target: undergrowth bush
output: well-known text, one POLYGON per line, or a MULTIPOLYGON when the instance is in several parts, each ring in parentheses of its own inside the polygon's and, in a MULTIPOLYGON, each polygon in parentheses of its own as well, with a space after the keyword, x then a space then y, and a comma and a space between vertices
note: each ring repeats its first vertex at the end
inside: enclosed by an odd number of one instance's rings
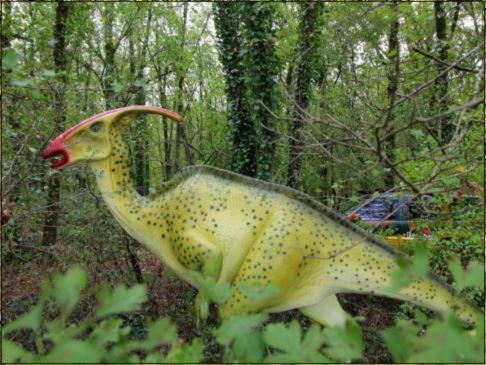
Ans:
MULTIPOLYGON (((190 344, 179 338, 176 326, 166 317, 146 324, 146 332, 142 339, 131 337, 131 328, 121 319, 120 314, 138 310, 148 297, 144 285, 135 285, 129 288, 121 285, 111 289, 105 284, 96 291, 97 305, 92 315, 77 323, 70 321, 70 316, 84 291, 87 283, 87 273, 79 267, 72 267, 64 275, 56 274, 51 282, 44 282, 40 299, 30 311, 4 326, 2 342, 3 362, 35 362, 40 363, 71 362, 142 362, 149 363, 170 362, 191 363, 203 361, 205 339, 201 336, 194 338, 190 344), (35 347, 31 352, 15 341, 15 333, 20 330, 29 330, 33 332, 35 347), (48 319, 42 315, 47 305, 54 305, 58 308, 56 318, 48 319)), ((260 313, 249 315, 231 317, 210 332, 219 347, 224 362, 269 362, 273 363, 312 362, 348 362, 362 359, 364 347, 361 328, 355 320, 350 320, 345 327, 322 327, 315 323, 305 332, 296 320, 288 324, 278 323, 265 323, 269 315, 260 313)), ((446 314, 443 319, 433 319, 417 310, 413 319, 405 318, 399 319, 394 327, 384 330, 382 334, 395 362, 481 362, 484 358, 484 319, 479 317, 475 330, 466 329, 457 317, 451 313, 446 314)), ((420 249, 410 262, 401 265, 394 278, 391 290, 396 289, 425 274, 428 257, 426 252, 420 249)), ((457 289, 482 285, 482 271, 475 266, 466 271, 457 265, 452 269, 457 289)), ((209 280, 200 278, 205 291, 212 300, 223 302, 227 296, 227 287, 218 288, 209 280)), ((258 288, 252 295, 266 296, 265 290, 258 288)))

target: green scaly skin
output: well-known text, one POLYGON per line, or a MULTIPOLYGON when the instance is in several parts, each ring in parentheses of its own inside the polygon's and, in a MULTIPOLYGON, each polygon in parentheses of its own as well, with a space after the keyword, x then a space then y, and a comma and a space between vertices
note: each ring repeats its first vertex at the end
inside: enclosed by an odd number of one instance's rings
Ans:
MULTIPOLYGON (((144 244, 181 278, 197 287, 192 272, 199 272, 231 287, 231 296, 220 308, 220 314, 223 319, 232 315, 259 311, 278 312, 298 308, 307 316, 325 325, 343 325, 348 317, 338 303, 335 294, 344 292, 367 293, 389 296, 392 272, 397 269, 396 258, 401 254, 386 243, 364 231, 321 204, 299 191, 206 166, 188 167, 166 183, 154 194, 144 197, 137 193, 129 176, 128 148, 121 135, 134 115, 122 110, 99 119, 107 123, 106 130, 110 153, 103 158, 92 160, 78 156, 74 160, 87 160, 96 176, 98 186, 109 209, 124 229, 137 240, 144 244), (277 293, 257 301, 250 300, 241 289, 242 284, 250 286, 273 286, 279 289, 277 293), (125 122, 117 122, 123 117, 125 122)), ((447 286, 431 277, 412 284, 392 296, 441 312, 454 308, 461 319, 469 323, 475 323, 479 311, 447 286)), ((201 292, 196 301, 197 320, 206 318, 208 301, 201 292)), ((91 146, 95 150, 106 150, 106 146, 91 146)), ((79 136, 75 143, 84 143, 79 136)), ((93 143, 92 139, 86 138, 87 143, 93 143)))

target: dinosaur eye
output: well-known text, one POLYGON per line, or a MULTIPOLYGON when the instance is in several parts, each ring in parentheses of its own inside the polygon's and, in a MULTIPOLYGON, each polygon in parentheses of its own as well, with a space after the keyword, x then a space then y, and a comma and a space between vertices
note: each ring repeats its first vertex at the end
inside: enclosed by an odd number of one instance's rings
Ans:
POLYGON ((90 131, 95 133, 99 132, 102 128, 102 122, 97 122, 93 124, 90 127, 90 131))

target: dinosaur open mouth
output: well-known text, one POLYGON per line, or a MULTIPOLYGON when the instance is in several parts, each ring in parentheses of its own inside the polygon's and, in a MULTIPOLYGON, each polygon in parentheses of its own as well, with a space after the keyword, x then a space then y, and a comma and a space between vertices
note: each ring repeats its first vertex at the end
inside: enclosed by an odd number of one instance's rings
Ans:
POLYGON ((61 167, 65 165, 69 162, 69 155, 65 149, 64 147, 57 147, 55 141, 56 143, 55 139, 43 152, 42 155, 45 159, 52 158, 54 159, 51 164, 50 167, 55 169, 61 167))

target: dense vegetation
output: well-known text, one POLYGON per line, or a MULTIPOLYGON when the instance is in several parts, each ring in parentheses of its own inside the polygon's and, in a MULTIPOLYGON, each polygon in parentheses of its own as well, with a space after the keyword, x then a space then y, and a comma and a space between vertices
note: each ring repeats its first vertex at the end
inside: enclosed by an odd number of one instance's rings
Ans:
MULTIPOLYGON (((186 165, 207 164, 297 188, 339 212, 380 191, 434 193, 434 222, 416 222, 433 230, 431 239, 424 240, 411 264, 403 266, 394 283, 399 286, 431 270, 479 305, 485 305, 482 284, 484 200, 484 16, 482 3, 467 2, 269 3, 95 3, 72 2, 28 3, 4 1, 2 5, 2 320, 7 327, 4 349, 11 360, 61 361, 64 346, 78 352, 79 361, 171 361, 310 362, 360 360, 370 361, 471 362, 483 360, 481 329, 468 333, 453 316, 440 320, 395 300, 355 295, 340 295, 341 305, 359 320, 346 329, 321 328, 294 312, 270 316, 258 315, 218 324, 214 307, 208 324, 197 331, 193 316, 194 290, 170 273, 149 251, 125 234, 104 206, 88 168, 81 166, 59 171, 51 170, 39 155, 50 139, 74 124, 101 111, 131 104, 155 104, 185 115, 185 122, 179 125, 152 116, 139 119, 130 132, 132 176, 140 193, 147 194, 186 165), (451 205, 451 196, 476 196, 474 200, 451 205), (52 284, 40 284, 57 272, 69 273, 55 276, 52 284), (121 302, 129 292, 134 302, 121 302), (110 297, 122 304, 110 307, 110 297), (86 271, 71 267, 79 263, 86 271), (101 355, 107 345, 112 352, 101 355), (398 337, 403 347, 394 346, 398 337), (93 358, 82 358, 89 351, 93 358)), ((214 293, 216 303, 225 293, 214 293)))

